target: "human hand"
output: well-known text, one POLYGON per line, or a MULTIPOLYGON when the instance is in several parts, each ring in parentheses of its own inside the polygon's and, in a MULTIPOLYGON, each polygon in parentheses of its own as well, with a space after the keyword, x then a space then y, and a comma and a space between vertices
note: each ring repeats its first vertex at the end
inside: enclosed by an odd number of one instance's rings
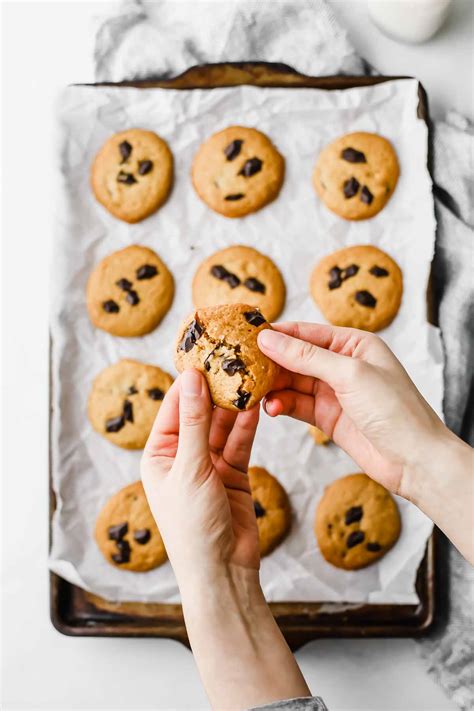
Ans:
POLYGON ((152 512, 157 522, 171 562, 178 580, 202 575, 205 570, 232 564, 257 571, 259 567, 259 549, 257 524, 247 476, 248 464, 259 415, 259 407, 239 413, 212 407, 206 381, 197 370, 189 370, 182 373, 165 396, 144 451, 141 463, 142 480, 152 512))

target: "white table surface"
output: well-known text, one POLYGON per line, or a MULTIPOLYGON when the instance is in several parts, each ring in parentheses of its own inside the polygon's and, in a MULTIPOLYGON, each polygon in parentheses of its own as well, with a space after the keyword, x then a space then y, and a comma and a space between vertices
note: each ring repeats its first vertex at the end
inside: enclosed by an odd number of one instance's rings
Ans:
MULTIPOLYGON (((208 707, 190 652, 177 643, 165 640, 70 638, 56 632, 49 621, 47 560, 48 364, 48 286, 54 276, 49 270, 54 212, 53 194, 54 170, 51 159, 54 149, 53 103, 59 89, 68 83, 93 81, 92 50, 92 17, 104 11, 104 3, 9 2, 3 5, 3 219, 2 262, 3 340, 3 379, 2 410, 3 422, 2 495, 4 536, 3 556, 2 709, 198 709, 208 707)), ((412 640, 326 640, 309 644, 296 655, 313 692, 323 696, 331 710, 448 711, 455 708, 427 675, 412 640)), ((383 72, 418 75, 433 100, 435 115, 452 106, 472 115, 472 97, 467 90, 467 64, 470 48, 466 24, 470 3, 457 0, 451 28, 425 47, 407 48, 384 37, 365 20, 365 3, 332 2, 340 19, 348 24, 355 46, 383 72)))

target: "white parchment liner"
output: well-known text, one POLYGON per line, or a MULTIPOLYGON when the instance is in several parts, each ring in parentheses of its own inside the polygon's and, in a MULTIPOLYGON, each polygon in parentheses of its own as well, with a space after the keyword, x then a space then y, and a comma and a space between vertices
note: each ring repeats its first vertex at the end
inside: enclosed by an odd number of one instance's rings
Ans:
MULTIPOLYGON (((427 324, 425 293, 434 246, 435 226, 431 182, 427 168, 427 127, 417 116, 418 84, 415 80, 398 80, 371 87, 339 91, 242 87, 191 91, 82 87, 70 87, 62 93, 59 103, 61 178, 53 271, 51 328, 53 343, 53 484, 57 497, 49 568, 71 582, 111 600, 178 601, 179 594, 170 564, 140 574, 115 569, 104 560, 92 537, 96 515, 107 499, 121 487, 138 478, 140 453, 120 450, 92 431, 85 412, 92 378, 103 368, 125 356, 156 364, 174 374, 172 347, 180 320, 191 308, 191 279, 200 261, 216 250, 232 244, 250 244, 272 257, 283 273, 289 294, 282 319, 323 320, 309 294, 308 281, 313 266, 324 255, 347 245, 375 244, 393 256, 404 272, 404 294, 401 309, 393 324, 380 334, 399 357, 430 404, 441 413, 442 389, 442 359, 438 331, 427 324), (189 175, 192 158, 201 142, 211 133, 232 124, 255 126, 270 136, 286 159, 286 178, 279 198, 262 210, 241 220, 230 220, 212 212, 196 197, 189 175), (84 292, 90 270, 103 256, 136 242, 157 250, 175 276, 176 294, 171 310, 156 331, 143 338, 119 339, 93 328, 88 320, 84 292), (87 177, 94 154, 111 133, 135 126, 154 130, 168 141, 175 158, 176 178, 171 198, 159 212, 137 225, 128 225, 112 217, 94 200, 87 177), (402 172, 394 195, 382 213, 367 221, 349 223, 329 212, 315 196, 310 178, 317 154, 327 142, 344 133, 358 130, 377 132, 389 138, 397 150, 402 172)), ((265 466, 282 481, 290 496, 294 514, 291 534, 277 550, 262 561, 261 576, 266 599, 276 601, 417 602, 413 581, 433 524, 412 505, 398 499, 403 522, 401 539, 379 563, 359 572, 340 571, 325 562, 316 546, 313 531, 314 510, 326 484, 359 468, 337 446, 315 447, 305 425, 285 418, 275 421, 262 414, 251 463, 265 466)))

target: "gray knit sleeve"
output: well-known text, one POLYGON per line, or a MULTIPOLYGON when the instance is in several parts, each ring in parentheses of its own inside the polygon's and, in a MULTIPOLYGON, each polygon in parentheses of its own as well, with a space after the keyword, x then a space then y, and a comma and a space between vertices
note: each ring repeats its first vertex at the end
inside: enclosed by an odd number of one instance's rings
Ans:
POLYGON ((296 698, 278 701, 267 705, 255 707, 248 711, 328 711, 328 710, 322 699, 318 697, 299 697, 301 698, 296 698))

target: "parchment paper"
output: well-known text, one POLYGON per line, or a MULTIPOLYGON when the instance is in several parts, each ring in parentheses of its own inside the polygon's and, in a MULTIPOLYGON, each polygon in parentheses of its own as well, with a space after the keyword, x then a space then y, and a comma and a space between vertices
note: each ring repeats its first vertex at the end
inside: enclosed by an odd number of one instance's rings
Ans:
MULTIPOLYGON (((426 289, 434 245, 435 225, 431 184, 427 168, 427 127, 417 116, 417 81, 399 80, 372 87, 338 91, 244 87, 192 91, 83 87, 69 87, 58 101, 61 177, 53 273, 51 326, 53 345, 53 484, 57 497, 49 568, 71 582, 111 600, 179 601, 179 594, 170 564, 142 574, 115 569, 104 560, 93 539, 94 520, 105 501, 121 487, 139 478, 140 453, 118 449, 92 430, 85 411, 92 378, 103 368, 126 356, 156 364, 174 374, 172 347, 180 320, 191 308, 191 278, 201 261, 216 250, 232 244, 250 244, 272 257, 282 271, 289 292, 283 320, 324 320, 309 295, 308 282, 312 268, 321 257, 346 245, 375 244, 394 256, 404 274, 404 301, 395 322, 380 334, 399 357, 430 404, 441 414, 442 362, 439 334, 426 320, 426 289), (255 126, 270 136, 286 159, 286 181, 276 201, 257 213, 239 220, 229 220, 211 211, 196 197, 189 175, 192 159, 200 143, 210 134, 232 124, 255 126), (93 328, 88 319, 84 297, 87 278, 94 265, 106 255, 135 242, 155 249, 174 274, 177 288, 173 306, 157 330, 143 338, 119 339, 93 328), (93 156, 110 134, 133 126, 154 130, 168 141, 175 158, 176 178, 171 198, 160 211, 141 223, 130 226, 114 218, 95 201, 87 180, 93 156), (317 154, 327 142, 344 133, 359 130, 373 131, 388 137, 395 146, 402 170, 395 194, 381 213, 368 221, 349 223, 330 213, 316 197, 310 181, 317 154)), ((323 561, 313 535, 314 510, 326 484, 360 468, 336 446, 315 447, 305 425, 285 418, 276 421, 262 415, 251 463, 264 466, 282 481, 292 501, 293 521, 290 535, 269 557, 262 559, 261 578, 267 600, 416 603, 414 579, 433 525, 421 512, 403 500, 398 500, 403 522, 400 541, 379 563, 358 572, 343 572, 323 561)))

